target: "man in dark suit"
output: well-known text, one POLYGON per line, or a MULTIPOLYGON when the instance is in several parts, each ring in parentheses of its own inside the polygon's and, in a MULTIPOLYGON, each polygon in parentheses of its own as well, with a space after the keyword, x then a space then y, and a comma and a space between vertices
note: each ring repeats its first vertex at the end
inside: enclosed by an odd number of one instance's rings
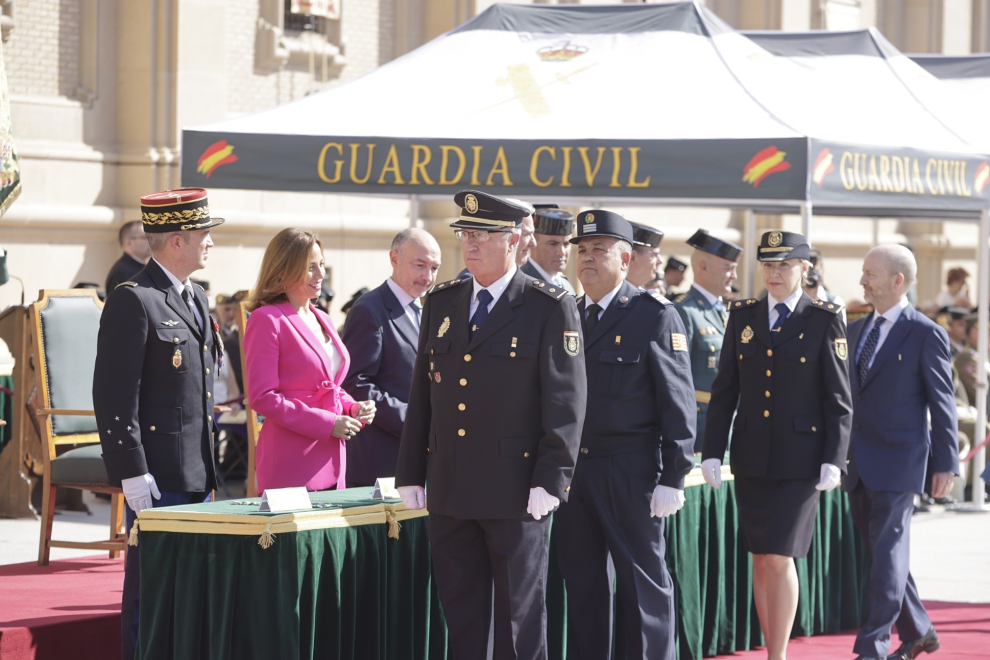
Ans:
POLYGON ((571 247, 569 240, 573 233, 573 215, 558 208, 556 204, 537 204, 533 214, 535 246, 530 253, 527 261, 520 268, 525 274, 567 290, 570 294, 575 295, 575 290, 563 272, 567 265, 571 247))
POLYGON ((612 647, 612 585, 608 563, 611 558, 624 616, 627 655, 631 658, 674 660, 675 634, 673 585, 665 563, 664 519, 684 506, 684 478, 693 466, 695 416, 690 360, 682 321, 672 304, 655 292, 638 289, 625 279, 633 248, 633 227, 618 214, 597 210, 578 214, 577 269, 585 293, 577 302, 584 324, 585 354, 589 396, 578 462, 567 503, 555 514, 555 530, 560 569, 567 585, 567 608, 573 644, 581 658, 608 658, 612 647))
POLYGON ((520 238, 519 226, 529 210, 520 205, 476 191, 461 191, 454 199, 463 210, 454 225, 472 278, 437 284, 426 297, 417 357, 396 472, 396 484, 407 508, 420 509, 426 505, 424 485, 429 487, 429 532, 435 576, 454 658, 488 658, 492 620, 495 659, 546 659, 545 583, 549 550, 550 512, 566 497, 575 465, 586 406, 586 378, 576 301, 563 289, 525 275, 515 265, 515 251, 520 238))
POLYGON ((958 472, 957 421, 948 337, 946 331, 911 307, 905 295, 916 279, 917 267, 912 253, 900 245, 880 245, 869 252, 864 262, 861 282, 866 300, 874 305, 875 311, 849 325, 850 375, 854 405, 852 439, 849 450, 848 475, 842 488, 849 492, 853 518, 873 556, 870 580, 870 614, 853 647, 861 660, 888 658, 892 625, 896 623, 901 644, 889 658, 912 659, 924 651, 930 653, 939 648, 939 641, 909 571, 909 538, 914 496, 925 491, 926 467, 931 463, 933 473, 930 493, 936 498, 948 495, 958 472))
POLYGON ((134 220, 123 224, 118 231, 118 241, 124 253, 114 264, 108 274, 105 289, 107 296, 122 282, 130 280, 143 269, 151 253, 149 242, 144 230, 142 221, 134 220))
POLYGON ((441 252, 436 240, 422 229, 412 228, 401 231, 393 240, 389 254, 393 273, 383 284, 360 298, 349 311, 341 335, 351 357, 351 365, 343 385, 344 389, 359 399, 377 401, 376 424, 366 426, 347 442, 347 482, 349 486, 372 486, 379 477, 394 477, 402 429, 406 418, 410 387, 419 339, 422 310, 420 300, 434 283, 441 263, 441 252))
MULTIPOLYGON (((109 294, 101 319, 92 395, 109 483, 121 484, 128 506, 126 512, 127 528, 132 528, 137 512, 147 508, 203 502, 216 486, 216 470, 213 459, 213 387, 222 348, 204 291, 190 283, 189 275, 205 266, 212 243, 209 229, 223 223, 223 219, 211 218, 204 189, 180 189, 141 197, 142 213, 153 255, 147 267, 109 294)), ((123 660, 134 657, 138 626, 139 579, 139 546, 132 546, 127 552, 121 619, 123 660)))

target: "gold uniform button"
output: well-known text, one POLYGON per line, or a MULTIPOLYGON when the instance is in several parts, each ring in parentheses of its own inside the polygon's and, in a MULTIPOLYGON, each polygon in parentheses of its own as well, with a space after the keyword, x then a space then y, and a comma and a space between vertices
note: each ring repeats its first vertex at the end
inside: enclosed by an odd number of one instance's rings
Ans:
POLYGON ((524 452, 524 458, 528 458, 530 456, 529 452, 524 452))
POLYGON ((458 431, 458 435, 462 437, 466 435, 466 431, 463 429, 459 429, 458 431))
POLYGON ((428 447, 427 449, 427 452, 430 453, 431 453, 431 451, 428 447))
POLYGON ((764 417, 767 418, 770 416, 770 412, 767 410, 765 410, 764 413, 764 417))
POLYGON ((469 354, 465 354, 463 359, 464 359, 465 362, 470 362, 472 358, 473 357, 469 354))
POLYGON ((765 391, 765 394, 766 398, 770 398, 771 394, 770 391, 765 391))
POLYGON ((430 353, 431 355, 434 354, 434 349, 431 349, 430 353))
POLYGON ((206 397, 207 399, 211 398, 212 394, 213 393, 207 392, 206 397))
POLYGON ((207 368, 205 371, 206 375, 209 375, 210 374, 210 370, 207 368))
POLYGON ((805 357, 801 357, 800 360, 801 363, 805 363, 806 362, 806 358, 805 357))
POLYGON ((773 351, 770 349, 768 349, 767 352, 767 356, 772 357, 773 355, 773 351))
POLYGON ((203 347, 203 352, 207 352, 208 351, 208 347, 206 346, 203 347))
POLYGON ((850 460, 847 460, 846 463, 848 465, 850 464, 850 460))
POLYGON ((812 426, 811 428, 812 432, 817 432, 817 428, 816 426, 812 426))
POLYGON ((458 409, 461 411, 465 411, 466 409, 466 405, 462 403, 461 402, 458 406, 458 409))
POLYGON ((153 425, 149 427, 149 430, 153 432, 156 431, 156 427, 153 425))
POLYGON ((769 377, 771 376, 771 370, 767 370, 766 372, 766 376, 769 377))
POLYGON ((516 353, 517 352, 514 351, 510 352, 510 357, 516 357, 516 353))
POLYGON ((588 454, 588 449, 586 448, 581 448, 580 451, 581 454, 588 454))
POLYGON ((570 488, 570 486, 566 487, 565 488, 565 492, 569 492, 570 488))
POLYGON ((740 361, 741 360, 743 359, 743 355, 741 353, 739 356, 740 361))
POLYGON ((174 343, 178 343, 179 342, 179 338, 178 337, 174 337, 173 340, 174 343))
POLYGON ((466 386, 467 384, 467 379, 463 378, 461 378, 459 382, 460 385, 462 386, 466 386))
POLYGON ((711 345, 710 348, 711 348, 711 352, 715 352, 716 351, 716 347, 713 345, 711 345))

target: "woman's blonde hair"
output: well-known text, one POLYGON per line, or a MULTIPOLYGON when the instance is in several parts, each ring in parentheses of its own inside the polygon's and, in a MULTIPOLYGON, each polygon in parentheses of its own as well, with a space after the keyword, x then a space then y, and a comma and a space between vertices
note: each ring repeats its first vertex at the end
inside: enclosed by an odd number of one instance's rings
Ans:
POLYGON ((293 228, 285 228, 275 235, 266 248, 256 285, 247 304, 248 312, 253 311, 264 305, 287 301, 286 291, 306 280, 313 246, 318 245, 322 253, 322 244, 316 234, 304 230, 293 228))

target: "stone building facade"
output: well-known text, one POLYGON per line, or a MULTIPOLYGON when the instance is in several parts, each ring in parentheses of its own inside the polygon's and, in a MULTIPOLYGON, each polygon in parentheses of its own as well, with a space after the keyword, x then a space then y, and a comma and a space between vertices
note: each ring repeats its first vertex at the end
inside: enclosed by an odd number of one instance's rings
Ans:
MULTIPOLYGON (((312 29, 285 11, 289 0, 0 0, 0 26, 12 105, 12 119, 22 168, 23 194, 0 223, 0 246, 9 251, 9 270, 23 281, 27 302, 42 288, 68 288, 79 282, 101 283, 119 251, 115 237, 120 223, 137 218, 140 195, 179 185, 181 127, 201 125, 266 109, 363 75, 466 21, 492 4, 491 0, 340 0, 340 18, 316 20, 312 29)), ((299 226, 317 231, 323 239, 336 295, 335 311, 361 286, 377 286, 388 274, 387 248, 394 233, 418 221, 442 238, 444 265, 440 277, 452 276, 462 267, 461 257, 447 224, 455 209, 449 202, 425 202, 414 206, 404 199, 251 191, 212 190, 211 209, 229 221, 214 232, 216 246, 201 278, 210 282, 213 295, 252 287, 266 241, 283 226, 299 226)), ((905 52, 963 53, 990 49, 990 0, 707 0, 707 5, 735 27, 743 29, 849 29, 876 25, 905 52)), ((974 273, 975 226, 941 222, 901 223, 893 220, 827 219, 816 225, 815 241, 830 257, 826 282, 847 299, 859 297, 858 274, 861 257, 875 240, 909 241, 922 263, 921 299, 934 298, 945 270, 962 262, 974 273)), ((666 231, 664 254, 688 255, 685 239, 700 226, 741 243, 744 215, 723 210, 631 207, 617 211, 666 231)), ((756 217, 757 228, 801 228, 797 217, 756 217)), ((0 307, 19 302, 21 292, 17 281, 0 288, 0 307)))

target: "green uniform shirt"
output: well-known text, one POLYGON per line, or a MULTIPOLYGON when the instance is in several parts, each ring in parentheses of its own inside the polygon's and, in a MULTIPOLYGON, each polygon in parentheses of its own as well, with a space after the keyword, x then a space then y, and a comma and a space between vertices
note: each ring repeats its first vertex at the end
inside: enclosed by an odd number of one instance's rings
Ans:
POLYGON ((692 286, 687 292, 679 295, 673 302, 685 325, 688 349, 690 354, 697 405, 697 428, 695 451, 700 452, 704 437, 705 421, 712 384, 716 376, 725 330, 725 321, 721 313, 714 308, 697 288, 692 286))

